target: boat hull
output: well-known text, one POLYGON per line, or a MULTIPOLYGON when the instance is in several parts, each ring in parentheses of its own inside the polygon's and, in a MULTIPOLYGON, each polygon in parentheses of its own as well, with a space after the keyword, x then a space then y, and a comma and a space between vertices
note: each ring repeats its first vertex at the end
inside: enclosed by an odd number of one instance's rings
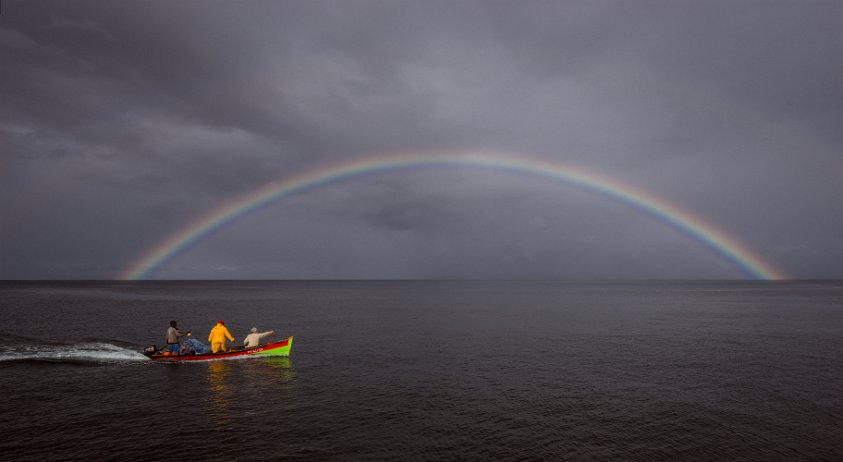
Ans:
POLYGON ((246 349, 242 348, 231 349, 223 352, 195 355, 168 355, 158 352, 148 357, 155 361, 173 362, 190 361, 204 361, 243 357, 289 356, 293 338, 291 335, 287 339, 277 342, 270 343, 253 348, 246 349))

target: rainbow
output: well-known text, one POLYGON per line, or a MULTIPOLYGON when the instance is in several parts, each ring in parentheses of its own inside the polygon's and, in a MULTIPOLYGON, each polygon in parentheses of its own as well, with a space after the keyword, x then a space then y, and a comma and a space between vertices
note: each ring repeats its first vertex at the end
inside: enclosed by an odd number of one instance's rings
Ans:
POLYGON ((369 157, 274 181, 215 210, 179 230, 146 253, 118 277, 125 280, 143 280, 163 265, 184 253, 197 243, 252 212, 284 198, 352 178, 425 167, 469 167, 500 171, 566 182, 581 188, 610 198, 644 213, 687 235, 727 261, 747 277, 766 280, 787 279, 786 275, 738 241, 712 225, 666 201, 613 179, 561 164, 535 159, 517 158, 494 153, 473 153, 459 154, 422 154, 369 157))

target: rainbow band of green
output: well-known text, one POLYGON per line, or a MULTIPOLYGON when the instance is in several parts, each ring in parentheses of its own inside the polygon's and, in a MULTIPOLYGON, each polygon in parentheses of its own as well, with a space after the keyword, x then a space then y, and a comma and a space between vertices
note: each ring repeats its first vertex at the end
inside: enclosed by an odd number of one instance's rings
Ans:
POLYGON ((627 205, 660 221, 697 241, 732 265, 747 277, 765 280, 787 279, 786 275, 747 247, 714 226, 666 201, 613 179, 570 167, 563 164, 484 153, 463 154, 433 154, 378 157, 359 160, 272 182, 232 202, 217 209, 178 231, 147 252, 119 277, 126 280, 143 280, 164 265, 186 252, 197 243, 248 214, 280 199, 352 178, 418 168, 469 167, 500 171, 566 182, 587 191, 594 192, 627 205))

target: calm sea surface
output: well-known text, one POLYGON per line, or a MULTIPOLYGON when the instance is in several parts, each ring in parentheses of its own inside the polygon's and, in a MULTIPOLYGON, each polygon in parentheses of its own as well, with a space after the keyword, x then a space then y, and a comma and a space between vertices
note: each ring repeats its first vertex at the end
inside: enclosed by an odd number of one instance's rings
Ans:
POLYGON ((554 282, 279 282, 1 283, 0 289, 0 459, 13 461, 133 460, 245 461, 250 460, 575 460, 670 460, 843 461, 843 282, 558 283, 554 282), (153 363, 138 352, 145 346, 160 343, 171 318, 203 339, 221 317, 239 342, 252 326, 277 332, 276 339, 295 336, 291 357, 174 364, 153 363))

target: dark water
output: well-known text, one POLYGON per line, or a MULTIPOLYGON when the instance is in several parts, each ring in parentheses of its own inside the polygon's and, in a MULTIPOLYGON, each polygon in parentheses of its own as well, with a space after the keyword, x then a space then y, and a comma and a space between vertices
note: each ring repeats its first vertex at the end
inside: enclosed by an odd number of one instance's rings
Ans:
POLYGON ((6 283, 0 283, 0 426, 0 459, 17 461, 100 460, 149 460, 234 461, 257 460, 782 460, 843 461, 843 282, 582 283, 288 282, 52 283, 6 283), (161 340, 170 318, 203 337, 220 317, 240 341, 252 326, 295 337, 291 357, 176 364, 152 363, 136 352, 161 340))

